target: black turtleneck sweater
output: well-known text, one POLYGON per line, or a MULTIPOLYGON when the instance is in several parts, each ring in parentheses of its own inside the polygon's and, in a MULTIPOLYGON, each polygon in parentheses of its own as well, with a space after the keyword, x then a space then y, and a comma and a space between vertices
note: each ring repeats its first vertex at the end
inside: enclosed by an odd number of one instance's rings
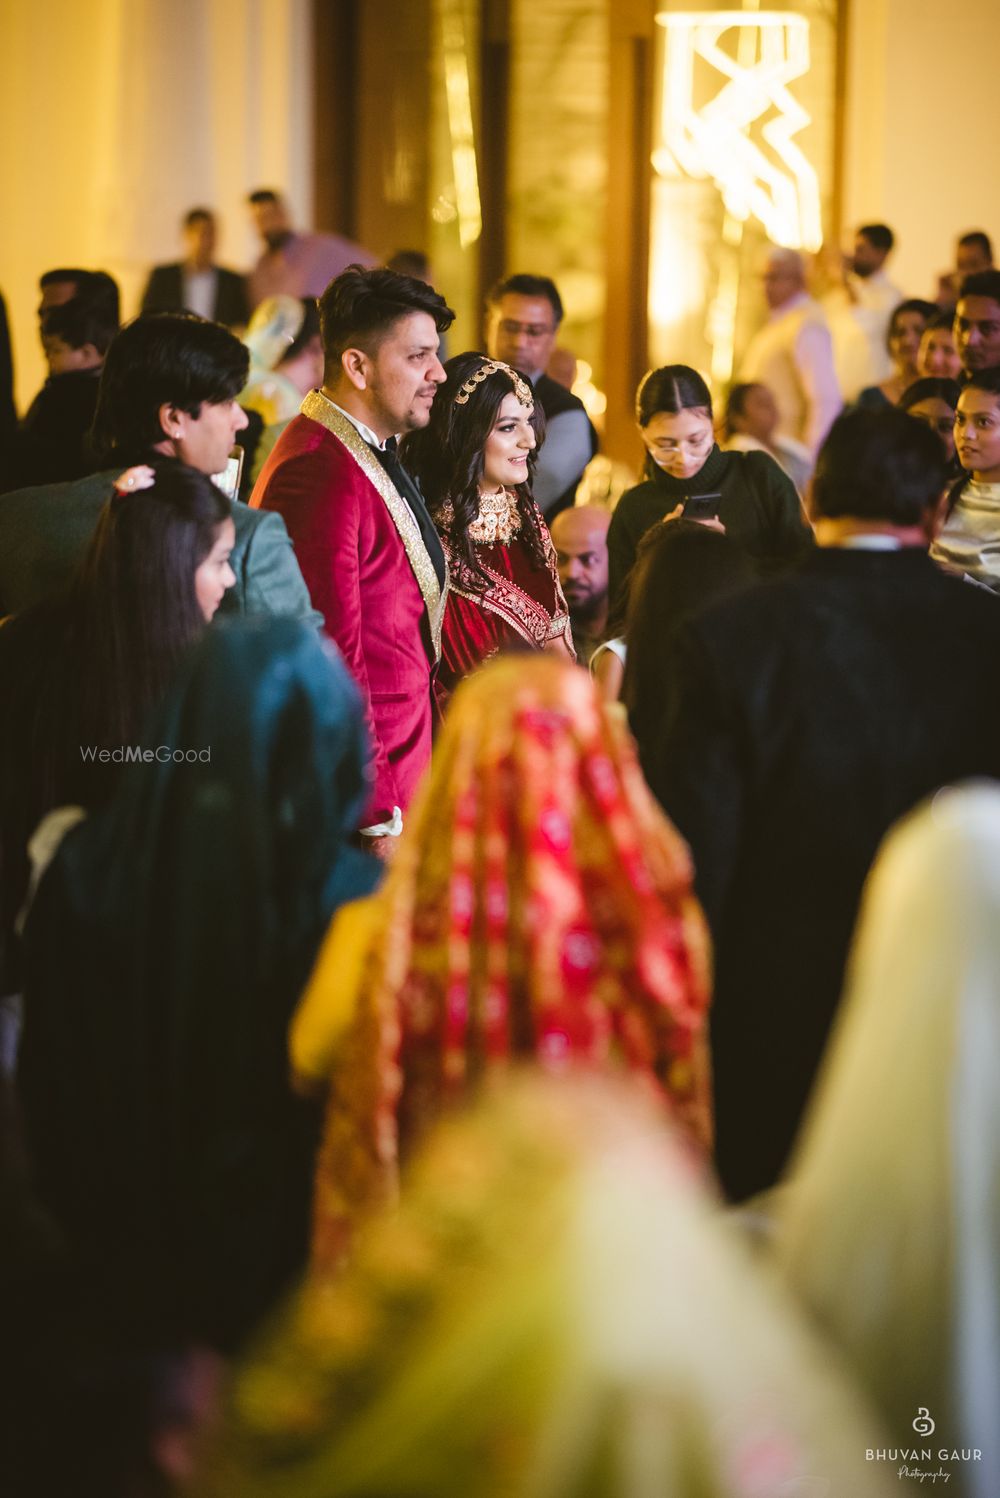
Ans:
POLYGON ((626 601, 626 584, 642 536, 688 496, 720 492, 719 518, 730 538, 749 553, 765 575, 800 560, 812 545, 812 536, 793 483, 775 461, 765 452, 725 452, 715 445, 698 473, 686 479, 673 478, 647 459, 645 481, 623 494, 614 512, 608 534, 610 617, 621 627, 626 601))

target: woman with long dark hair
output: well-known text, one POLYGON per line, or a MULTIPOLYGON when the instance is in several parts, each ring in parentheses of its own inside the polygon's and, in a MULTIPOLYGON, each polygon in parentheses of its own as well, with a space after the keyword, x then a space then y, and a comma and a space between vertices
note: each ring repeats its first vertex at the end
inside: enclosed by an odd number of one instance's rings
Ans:
POLYGON ((117 783, 124 763, 140 750, 139 735, 149 709, 160 700, 183 655, 205 629, 234 578, 228 562, 235 536, 229 501, 205 475, 173 460, 164 460, 154 468, 143 465, 123 473, 105 507, 70 589, 9 620, 0 631, 0 945, 0 993, 15 991, 11 930, 26 889, 28 840, 42 816, 57 805, 74 804, 89 810, 105 802, 117 783))
POLYGON ((623 495, 614 513, 608 535, 611 616, 620 625, 624 618, 626 581, 634 563, 639 540, 656 522, 677 516, 709 521, 752 557, 764 572, 792 563, 808 549, 813 539, 792 481, 768 453, 722 451, 715 440, 711 394, 703 378, 689 366, 671 365, 652 370, 640 384, 636 399, 636 417, 647 455, 644 481, 623 495))
POLYGON ((573 659, 568 610, 560 587, 555 553, 547 528, 530 491, 536 451, 543 434, 543 419, 527 381, 512 368, 477 353, 466 353, 446 362, 447 381, 437 391, 428 426, 407 438, 402 456, 418 481, 443 540, 451 581, 442 635, 442 656, 438 682, 440 695, 450 694, 459 681, 485 660, 507 649, 548 649, 573 659))
POLYGON ((1000 595, 1000 550, 997 542, 1000 512, 1000 371, 996 367, 973 371, 961 388, 956 403, 954 433, 959 477, 949 490, 944 521, 931 546, 931 557, 945 568, 1000 595))
POLYGON ((200 636, 235 579, 228 564, 235 536, 229 501, 203 473, 173 462, 156 469, 143 466, 125 474, 104 509, 80 567, 69 605, 80 633, 81 666, 87 677, 80 704, 82 719, 92 725, 95 742, 125 742, 137 732, 149 707, 160 699, 184 651, 200 636))

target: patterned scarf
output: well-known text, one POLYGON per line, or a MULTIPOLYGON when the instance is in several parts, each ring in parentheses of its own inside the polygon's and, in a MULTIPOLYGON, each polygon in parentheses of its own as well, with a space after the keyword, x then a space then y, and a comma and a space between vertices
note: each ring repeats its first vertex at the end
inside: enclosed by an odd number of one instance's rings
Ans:
POLYGON ((530 1057, 550 1073, 568 1070, 574 1063, 631 1070, 700 1145, 710 1143, 709 1080, 705 1034, 709 991, 707 935, 693 893, 687 847, 652 800, 624 725, 604 710, 586 673, 544 657, 517 656, 492 664, 464 682, 453 700, 434 761, 382 892, 351 1031, 340 1051, 317 1182, 317 1257, 328 1263, 342 1252, 344 1217, 390 1192, 396 1163, 447 1106, 470 1097, 485 1074, 530 1057))

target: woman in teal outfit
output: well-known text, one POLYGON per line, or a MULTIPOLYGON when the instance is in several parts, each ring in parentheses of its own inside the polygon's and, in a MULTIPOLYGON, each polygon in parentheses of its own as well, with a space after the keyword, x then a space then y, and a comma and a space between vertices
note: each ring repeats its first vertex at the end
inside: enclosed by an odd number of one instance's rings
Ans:
POLYGON ((335 908, 375 887, 378 865, 346 842, 367 796, 367 752, 358 693, 338 658, 297 621, 238 620, 208 632, 142 739, 147 760, 130 765, 111 803, 68 833, 40 883, 26 931, 25 1025, 19 1082, 39 1198, 62 1228, 87 1283, 100 1335, 145 1348, 198 1343, 228 1349, 240 1342, 304 1263, 316 1119, 287 1081, 286 1026, 335 908))

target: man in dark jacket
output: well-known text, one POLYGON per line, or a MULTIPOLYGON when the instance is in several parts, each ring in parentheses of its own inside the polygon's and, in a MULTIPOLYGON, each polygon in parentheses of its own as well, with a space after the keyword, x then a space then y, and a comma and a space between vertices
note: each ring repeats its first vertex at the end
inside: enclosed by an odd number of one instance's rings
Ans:
POLYGON ((182 232, 185 252, 183 261, 153 267, 142 300, 142 311, 190 311, 230 327, 244 328, 249 318, 246 284, 243 275, 215 264, 216 222, 214 214, 208 208, 198 207, 190 210, 183 219, 182 232))
POLYGON ((837 1003, 864 880, 883 835, 900 816, 940 786, 973 775, 1000 776, 1000 696, 995 687, 1000 654, 1000 605, 994 596, 940 572, 926 555, 945 481, 943 451, 934 434, 899 411, 855 410, 838 419, 820 451, 811 498, 818 546, 797 571, 712 607, 684 627, 664 663, 665 719, 660 741, 644 755, 648 782, 691 845, 698 889, 712 928, 716 960, 712 1029, 718 1170, 729 1197, 740 1200, 774 1184, 782 1171, 819 1064, 837 1003))
POLYGON ((27 484, 52 484, 93 472, 96 462, 90 443, 90 430, 97 404, 97 385, 105 355, 118 329, 118 292, 109 276, 81 271, 74 295, 41 310, 39 329, 49 374, 11 439, 6 456, 6 488, 20 488, 27 484), (108 282, 115 294, 109 294, 108 282))
POLYGON ((548 277, 522 274, 511 276, 494 286, 487 299, 486 338, 488 355, 517 369, 530 380, 546 420, 545 440, 539 451, 533 486, 534 498, 548 520, 573 503, 576 489, 586 466, 597 450, 597 436, 580 399, 545 373, 563 316, 563 304, 554 282, 548 277))

